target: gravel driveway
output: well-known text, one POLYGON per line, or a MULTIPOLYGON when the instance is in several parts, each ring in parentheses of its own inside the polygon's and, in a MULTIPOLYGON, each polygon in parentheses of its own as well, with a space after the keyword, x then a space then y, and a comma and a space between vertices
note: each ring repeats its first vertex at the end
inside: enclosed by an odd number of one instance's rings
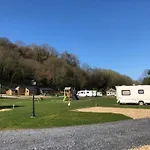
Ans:
POLYGON ((106 123, 94 125, 77 126, 71 127, 56 128, 29 130, 20 130, 4 131, 0 131, 0 149, 3 150, 34 150, 32 149, 41 150, 57 150, 55 149, 64 150, 113 150, 111 149, 118 150, 123 150, 142 145, 150 145, 150 119, 138 119, 136 120, 132 120, 122 121, 110 123, 106 123))
POLYGON ((149 118, 150 118, 150 109, 145 109, 129 108, 125 108, 109 107, 90 107, 88 108, 83 108, 74 110, 74 111, 87 112, 94 112, 107 113, 111 113, 122 114, 126 116, 128 116, 134 119, 149 118))

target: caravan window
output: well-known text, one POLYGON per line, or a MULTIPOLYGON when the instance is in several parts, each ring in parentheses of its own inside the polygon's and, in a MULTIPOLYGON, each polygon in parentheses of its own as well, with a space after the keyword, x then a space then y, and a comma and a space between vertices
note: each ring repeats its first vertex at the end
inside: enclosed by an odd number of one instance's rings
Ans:
POLYGON ((122 90, 122 95, 131 95, 131 94, 130 90, 122 90))
POLYGON ((138 90, 138 94, 144 94, 144 90, 143 89, 139 89, 141 90, 138 90))

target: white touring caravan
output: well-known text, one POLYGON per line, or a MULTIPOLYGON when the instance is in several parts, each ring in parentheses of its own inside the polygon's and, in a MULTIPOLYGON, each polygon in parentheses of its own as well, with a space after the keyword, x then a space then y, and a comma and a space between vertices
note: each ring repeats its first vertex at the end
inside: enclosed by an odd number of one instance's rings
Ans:
POLYGON ((150 104, 150 85, 138 85, 128 86, 122 85, 124 86, 116 86, 116 91, 117 103, 124 104, 128 104, 130 103, 142 105, 146 104, 150 104))
POLYGON ((102 96, 102 93, 100 92, 98 92, 94 90, 81 90, 77 92, 77 95, 80 97, 91 97, 102 96))

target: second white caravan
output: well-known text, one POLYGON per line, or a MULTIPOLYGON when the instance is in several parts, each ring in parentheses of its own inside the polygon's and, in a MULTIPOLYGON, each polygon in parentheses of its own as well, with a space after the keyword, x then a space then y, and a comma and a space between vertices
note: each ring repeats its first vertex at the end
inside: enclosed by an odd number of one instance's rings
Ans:
POLYGON ((116 86, 116 91, 117 103, 124 104, 128 104, 130 103, 142 105, 146 104, 150 104, 150 85, 134 85, 132 86, 116 86))
POLYGON ((98 92, 94 90, 81 90, 77 92, 77 95, 81 97, 91 97, 102 96, 102 93, 100 92, 98 92))

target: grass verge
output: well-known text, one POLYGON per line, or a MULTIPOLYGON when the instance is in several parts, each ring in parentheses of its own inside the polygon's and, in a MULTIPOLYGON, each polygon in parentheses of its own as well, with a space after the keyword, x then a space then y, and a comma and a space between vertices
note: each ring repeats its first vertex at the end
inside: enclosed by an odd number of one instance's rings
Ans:
MULTIPOLYGON (((1 130, 8 129, 13 129, 34 128, 44 128, 55 127, 64 126, 81 125, 99 123, 109 122, 122 120, 131 119, 128 117, 120 114, 104 113, 94 113, 74 112, 69 110, 71 110, 81 108, 97 106, 102 106, 121 107, 117 105, 116 106, 116 101, 115 99, 105 98, 95 98, 89 99, 75 100, 71 102, 71 107, 68 107, 66 102, 63 102, 61 97, 56 99, 48 99, 41 101, 35 103, 35 106, 36 118, 32 119, 30 118, 32 111, 32 103, 31 99, 0 99, 0 109, 2 108, 6 108, 8 107, 9 109, 13 107, 13 104, 18 107, 10 111, 0 112, 0 128, 1 130)), ((128 107, 126 106, 120 106, 123 107, 128 107)), ((139 107, 137 106, 132 106, 135 107, 139 107)))

